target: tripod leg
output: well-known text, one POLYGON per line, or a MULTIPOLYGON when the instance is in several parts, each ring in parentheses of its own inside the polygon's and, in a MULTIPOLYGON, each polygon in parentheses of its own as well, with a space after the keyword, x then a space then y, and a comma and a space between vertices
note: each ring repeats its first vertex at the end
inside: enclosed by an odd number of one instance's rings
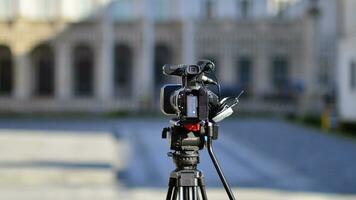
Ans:
POLYGON ((196 186, 190 186, 189 188, 188 186, 189 194, 189 199, 192 200, 197 200, 196 195, 196 186))
POLYGON ((189 187, 184 187, 184 191, 183 189, 184 193, 184 194, 183 197, 184 195, 184 200, 191 200, 190 197, 190 191, 189 187))
POLYGON ((173 196, 172 200, 177 200, 178 193, 178 189, 179 188, 175 187, 173 189, 173 196))
POLYGON ((169 185, 167 193, 166 200, 172 200, 172 193, 173 189, 175 192, 175 185, 176 179, 174 178, 170 178, 169 180, 169 184, 167 185, 169 185))
POLYGON ((171 200, 172 198, 172 191, 175 189, 171 186, 169 186, 166 198, 166 200, 171 200))
POLYGON ((186 186, 184 187, 183 188, 183 195, 181 196, 185 197, 182 199, 187 200, 196 200, 196 195, 194 195, 194 189, 195 187, 190 186, 186 186))
POLYGON ((207 200, 208 199, 207 196, 205 185, 204 178, 202 174, 198 179, 198 185, 200 188, 200 190, 202 197, 203 200, 207 200))
POLYGON ((202 194, 202 200, 207 200, 208 198, 207 199, 207 195, 206 191, 205 186, 200 186, 201 196, 202 194))
POLYGON ((182 186, 180 186, 179 189, 179 200, 184 200, 184 196, 182 195, 184 195, 184 191, 182 186))
POLYGON ((191 189, 193 190, 192 193, 192 199, 194 200, 198 200, 199 198, 197 190, 197 187, 195 186, 191 189))

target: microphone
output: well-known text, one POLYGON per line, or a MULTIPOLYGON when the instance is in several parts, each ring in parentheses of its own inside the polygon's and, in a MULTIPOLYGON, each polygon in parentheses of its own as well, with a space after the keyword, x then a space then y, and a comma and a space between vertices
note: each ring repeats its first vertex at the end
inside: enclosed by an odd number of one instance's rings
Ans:
POLYGON ((204 83, 218 85, 218 83, 212 79, 204 75, 202 75, 202 78, 201 78, 204 83))
POLYGON ((239 103, 239 99, 240 97, 244 92, 245 91, 241 91, 239 95, 236 97, 227 97, 223 99, 219 102, 220 106, 219 105, 220 109, 219 109, 220 111, 211 119, 215 122, 219 122, 228 117, 234 112, 233 108, 239 103), (232 102, 228 102, 231 101, 232 99, 232 102))
POLYGON ((232 97, 228 97, 219 102, 220 106, 220 111, 211 119, 215 122, 219 122, 228 117, 234 112, 233 107, 235 107, 239 102, 239 101, 238 97, 233 99, 233 103, 230 105, 228 105, 227 101, 230 101, 228 100, 233 98, 232 97))

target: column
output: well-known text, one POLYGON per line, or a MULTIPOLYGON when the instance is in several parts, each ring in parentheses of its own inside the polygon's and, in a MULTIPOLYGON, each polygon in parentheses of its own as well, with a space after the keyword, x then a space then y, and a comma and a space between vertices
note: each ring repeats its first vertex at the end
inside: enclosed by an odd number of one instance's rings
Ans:
MULTIPOLYGON (((253 74, 252 75, 254 95, 257 100, 262 98, 266 94, 272 92, 271 75, 270 71, 271 69, 271 55, 270 51, 273 47, 269 41, 270 40, 266 40, 256 39, 253 45, 256 45, 258 51, 253 51, 254 55, 252 56, 253 60, 252 65, 253 74)), ((261 38, 264 35, 268 33, 267 24, 262 22, 258 24, 258 33, 257 38, 261 38)))
POLYGON ((71 58, 69 44, 62 41, 58 41, 56 45, 55 70, 55 92, 56 98, 61 100, 70 98, 73 87, 72 86, 72 71, 70 62, 71 58))
POLYGON ((318 52, 317 54, 318 49, 317 45, 318 37, 316 33, 317 26, 314 19, 310 17, 308 17, 305 21, 305 25, 304 46, 304 58, 305 62, 303 72, 304 79, 305 85, 305 94, 308 96, 312 95, 315 92, 317 84, 318 76, 317 78, 318 62, 317 64, 318 52))
POLYGON ((304 81, 304 92, 303 97, 301 100, 301 106, 298 113, 302 115, 306 114, 311 113, 315 114, 319 112, 321 107, 320 95, 321 93, 318 82, 318 76, 319 64, 318 60, 319 56, 319 20, 318 9, 317 5, 311 5, 308 13, 304 20, 304 45, 303 54, 305 62, 302 74, 304 81))
POLYGON ((95 74, 94 82, 95 94, 96 98, 102 100, 110 100, 113 95, 113 45, 114 41, 113 36, 113 27, 111 14, 112 10, 109 4, 108 7, 103 6, 98 29, 100 37, 97 41, 97 46, 96 44, 97 49, 96 53, 95 74))
POLYGON ((140 46, 137 59, 137 64, 135 67, 135 71, 134 75, 136 76, 133 87, 134 87, 134 96, 136 100, 138 100, 141 109, 147 109, 152 108, 152 102, 154 98, 155 93, 154 92, 154 70, 153 65, 155 37, 154 36, 154 23, 150 12, 151 10, 151 3, 147 0, 143 2, 147 3, 146 4, 143 9, 146 9, 141 12, 145 14, 142 17, 141 26, 142 24, 141 42, 140 46))
POLYGON ((182 36, 183 40, 182 54, 183 59, 182 59, 184 63, 191 64, 196 62, 195 57, 195 40, 194 38, 195 34, 193 20, 191 19, 184 19, 182 25, 182 36))
POLYGON ((14 94, 16 99, 27 99, 30 97, 32 89, 31 74, 31 70, 30 59, 27 53, 26 54, 25 52, 20 54, 15 57, 15 89, 14 94))
POLYGON ((225 30, 222 32, 223 36, 218 40, 224 44, 222 48, 222 54, 220 54, 221 62, 220 66, 216 66, 220 68, 216 70, 219 71, 219 79, 223 85, 231 85, 235 83, 235 75, 234 66, 235 68, 234 60, 235 56, 233 50, 233 43, 231 37, 229 37, 230 33, 230 32, 225 30))

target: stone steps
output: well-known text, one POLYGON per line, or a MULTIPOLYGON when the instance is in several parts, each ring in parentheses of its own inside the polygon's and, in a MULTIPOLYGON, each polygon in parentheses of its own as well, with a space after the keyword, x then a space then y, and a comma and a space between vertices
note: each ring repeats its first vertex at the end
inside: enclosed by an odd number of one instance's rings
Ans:
POLYGON ((118 197, 124 195, 117 182, 115 172, 123 167, 120 155, 126 154, 126 143, 115 140, 109 132, 94 132, 31 130, 8 130, 0 129, 0 193, 1 199, 13 200, 26 199, 42 200, 53 199, 75 199, 79 200, 84 199, 101 199, 106 200, 121 199, 118 197))

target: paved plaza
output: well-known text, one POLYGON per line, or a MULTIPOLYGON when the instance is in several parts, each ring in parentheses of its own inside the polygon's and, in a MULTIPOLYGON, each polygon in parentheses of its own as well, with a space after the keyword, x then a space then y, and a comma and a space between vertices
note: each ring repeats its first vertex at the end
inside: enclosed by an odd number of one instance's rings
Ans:
MULTIPOLYGON (((118 199, 164 199, 169 174, 174 168, 172 161, 166 155, 169 146, 166 140, 161 139, 161 129, 168 124, 168 120, 160 119, 79 119, 69 120, 39 119, 35 120, 23 119, 0 119, 0 199, 14 200, 25 199, 41 200, 54 199, 87 199, 109 200, 118 199)), ((282 199, 301 200, 356 199, 356 161, 353 157, 356 153, 356 141, 337 136, 333 133, 322 134, 317 130, 307 128, 277 119, 233 119, 222 122, 218 141, 214 142, 216 153, 227 177, 239 199, 257 200, 282 199)), ((217 175, 205 150, 202 150, 200 168, 204 173, 208 187, 208 194, 211 199, 226 199, 225 195, 217 175)))

